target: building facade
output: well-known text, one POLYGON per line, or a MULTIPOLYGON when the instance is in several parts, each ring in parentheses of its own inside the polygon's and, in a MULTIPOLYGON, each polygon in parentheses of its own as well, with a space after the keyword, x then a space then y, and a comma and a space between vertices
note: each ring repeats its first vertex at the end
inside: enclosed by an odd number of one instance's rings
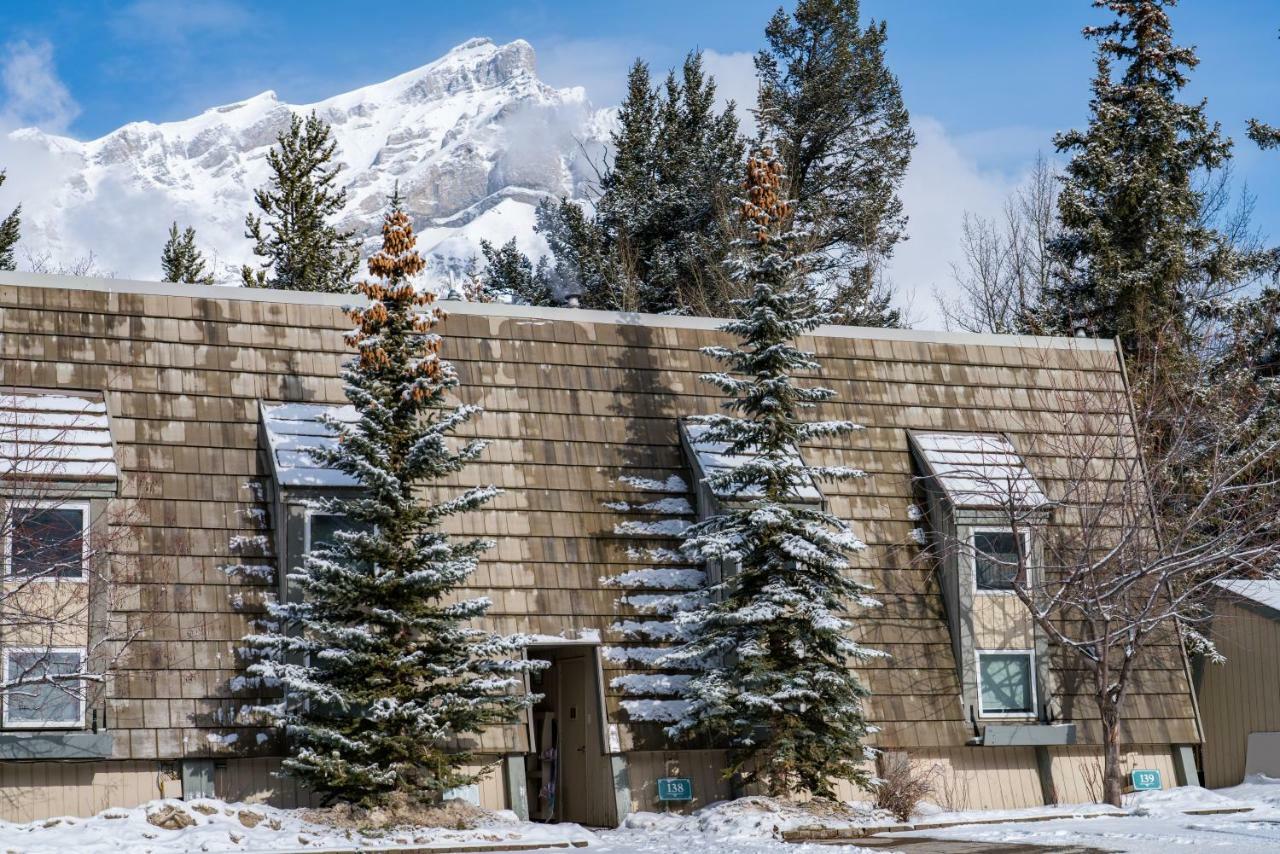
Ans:
MULTIPOLYGON (((18 431, 44 429, 50 407, 97 424, 29 434, 57 448, 40 472, 67 504, 85 505, 85 558, 101 568, 83 594, 83 635, 48 647, 109 662, 111 678, 76 695, 51 691, 16 700, 0 734, 0 816, 16 819, 79 813, 181 793, 292 804, 306 796, 271 774, 285 748, 279 733, 248 722, 241 711, 272 692, 244 676, 241 640, 272 596, 289 596, 285 573, 334 525, 307 502, 352 487, 310 463, 305 448, 326 440, 318 415, 341 412, 346 296, 0 273, 0 382, 8 420, 18 431)), ((465 433, 491 440, 484 457, 447 486, 496 484, 504 493, 484 509, 451 523, 457 533, 494 539, 467 594, 490 597, 489 628, 535 636, 527 654, 552 663, 529 687, 544 697, 525 719, 469 744, 493 770, 477 788, 458 795, 540 816, 609 826, 633 810, 656 808, 658 778, 688 778, 695 806, 730 796, 719 751, 669 744, 660 731, 676 683, 648 666, 666 642, 653 617, 702 585, 709 568, 688 565, 676 551, 680 530, 715 506, 698 479, 705 466, 731 464, 690 436, 687 417, 716 411, 724 397, 698 377, 716 365, 699 348, 728 342, 713 320, 447 302, 444 354, 459 370, 458 399, 484 407, 465 433)), ((849 522, 868 548, 857 555, 858 572, 874 587, 882 607, 853 614, 859 641, 889 654, 862 666, 878 746, 938 767, 938 799, 957 807, 1013 807, 1090 800, 1091 769, 1099 765, 1099 732, 1079 666, 1044 641, 990 563, 931 553, 926 544, 942 527, 997 556, 1009 539, 953 480, 955 454, 988 447, 1020 481, 1053 498, 1053 435, 1065 429, 1066 389, 1124 391, 1123 365, 1111 342, 828 327, 801 342, 822 362, 821 382, 838 393, 815 417, 848 419, 866 427, 840 442, 797 449, 807 463, 862 468, 869 476, 816 490, 812 498, 849 522)), ((1134 686, 1124 738, 1130 765, 1161 770, 1168 784, 1196 776, 1190 750, 1202 740, 1185 659, 1174 642, 1149 659, 1134 686)), ((10 662, 25 642, 0 636, 10 662)), ((58 573, 74 574, 75 558, 62 557, 58 573)))

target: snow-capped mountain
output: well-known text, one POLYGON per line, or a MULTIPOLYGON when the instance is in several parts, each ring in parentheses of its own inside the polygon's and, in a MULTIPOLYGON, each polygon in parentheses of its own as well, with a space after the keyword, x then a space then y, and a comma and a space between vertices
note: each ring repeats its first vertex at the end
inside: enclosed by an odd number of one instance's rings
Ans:
POLYGON ((487 39, 471 39, 432 63, 391 79, 312 104, 286 105, 269 91, 238 103, 212 108, 191 119, 167 123, 133 122, 99 139, 85 142, 28 129, 12 132, 7 143, 44 157, 50 185, 32 198, 29 179, 23 198, 0 198, 0 203, 24 203, 23 246, 29 254, 65 263, 93 252, 99 268, 129 277, 158 279, 160 250, 170 222, 194 226, 205 255, 216 257, 219 279, 233 280, 240 264, 255 261, 244 233, 244 217, 254 206, 251 193, 267 179, 266 154, 293 113, 316 113, 332 125, 349 197, 342 223, 371 238, 378 230, 388 195, 397 181, 435 275, 442 280, 476 254, 481 237, 500 243, 515 235, 529 253, 540 254, 546 249, 532 231, 534 206, 547 195, 582 197, 594 175, 591 163, 602 156, 613 112, 593 110, 581 88, 555 89, 537 80, 533 47, 522 39, 500 46, 487 39))

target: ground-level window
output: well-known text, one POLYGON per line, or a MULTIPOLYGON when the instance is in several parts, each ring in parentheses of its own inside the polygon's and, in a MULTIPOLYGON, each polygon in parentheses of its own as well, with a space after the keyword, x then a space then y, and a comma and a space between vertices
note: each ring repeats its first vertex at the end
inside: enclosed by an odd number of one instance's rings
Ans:
POLYGON ((32 578, 83 579, 87 555, 89 516, 89 505, 80 503, 15 505, 9 508, 5 545, 7 575, 32 578))
POLYGON ((1022 716, 1032 714, 1034 710, 1034 654, 1030 651, 978 652, 979 700, 980 713, 984 716, 1022 716))
POLYGON ((11 649, 4 652, 4 671, 8 687, 3 698, 3 724, 7 727, 36 728, 62 728, 83 726, 84 706, 80 683, 75 680, 40 681, 52 677, 73 675, 82 671, 84 651, 80 649, 43 649, 11 649))
POLYGON ((978 530, 972 534, 972 546, 974 557, 976 586, 979 591, 1012 591, 1016 582, 1022 580, 1020 572, 1020 555, 1026 555, 1029 551, 1026 537, 1006 530, 978 530))

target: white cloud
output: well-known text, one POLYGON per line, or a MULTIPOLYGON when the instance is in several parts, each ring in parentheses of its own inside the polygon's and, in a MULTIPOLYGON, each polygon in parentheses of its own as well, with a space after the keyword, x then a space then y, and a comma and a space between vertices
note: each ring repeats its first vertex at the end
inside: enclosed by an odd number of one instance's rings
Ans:
POLYGON ((538 77, 549 85, 559 88, 578 86, 584 88, 588 97, 594 106, 605 107, 619 104, 625 96, 627 71, 636 58, 648 55, 649 51, 646 46, 612 39, 581 39, 545 42, 536 46, 538 77))
POLYGON ((925 116, 914 116, 912 123, 918 142, 900 194, 909 220, 907 231, 909 239, 897 247, 888 272, 901 302, 907 304, 916 326, 928 329, 943 329, 942 318, 933 295, 935 290, 950 298, 956 296, 950 265, 961 257, 961 223, 966 210, 988 218, 999 213, 1006 197, 1021 181, 1034 156, 1034 151, 1028 153, 1013 177, 1007 169, 993 170, 982 169, 973 153, 967 153, 936 119, 925 116))
POLYGON ((49 41, 14 41, 5 46, 0 62, 0 85, 3 91, 3 101, 0 107, 0 130, 26 126, 38 126, 47 131, 63 132, 79 112, 79 108, 69 92, 57 75, 53 61, 53 50, 49 41))
POLYGON ((713 50, 705 50, 703 54, 704 69, 716 80, 718 105, 720 109, 731 100, 736 103, 736 111, 743 133, 750 137, 754 136, 756 129, 755 117, 751 111, 756 106, 758 84, 753 63, 754 55, 748 52, 739 52, 723 54, 713 50))

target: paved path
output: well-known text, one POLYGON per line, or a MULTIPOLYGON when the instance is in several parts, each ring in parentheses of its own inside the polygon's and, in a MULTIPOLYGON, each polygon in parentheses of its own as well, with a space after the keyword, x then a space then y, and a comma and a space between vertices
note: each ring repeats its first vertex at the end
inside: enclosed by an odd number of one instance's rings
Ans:
POLYGON ((1021 843, 1000 843, 937 839, 925 837, 899 837, 875 836, 857 840, 853 843, 862 848, 892 851, 902 851, 906 854, 989 854, 1109 854, 1099 849, 1081 846, 1040 845, 1021 843))

